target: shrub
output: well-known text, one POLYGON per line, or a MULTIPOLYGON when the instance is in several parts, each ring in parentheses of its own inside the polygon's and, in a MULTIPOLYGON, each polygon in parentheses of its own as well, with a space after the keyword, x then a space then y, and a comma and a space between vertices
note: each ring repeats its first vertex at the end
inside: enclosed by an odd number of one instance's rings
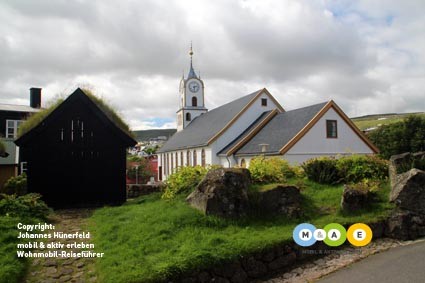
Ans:
POLYGON ((51 210, 41 199, 40 201, 41 195, 39 194, 32 193, 22 196, 18 197, 15 195, 11 195, 1 194, 2 198, 0 201, 0 216, 6 216, 28 218, 33 218, 46 219, 51 210))
POLYGON ((283 182, 287 179, 284 177, 292 177, 295 175, 294 172, 286 160, 277 157, 269 158, 261 157, 257 157, 250 160, 249 170, 251 174, 252 181, 255 183, 264 183, 283 182))
POLYGON ((393 124, 383 126, 371 132, 368 136, 373 143, 380 149, 380 155, 384 158, 388 159, 393 155, 400 154, 406 152, 417 152, 425 150, 425 116, 411 115, 404 120, 393 124))
POLYGON ((380 190, 381 186, 381 182, 377 180, 363 179, 363 180, 354 184, 349 185, 350 187, 351 188, 360 191, 368 193, 375 193, 380 190))
POLYGON ((365 179, 372 179, 381 180, 387 178, 388 174, 388 162, 376 156, 360 155, 351 155, 349 156, 345 156, 337 160, 336 168, 338 169, 339 175, 344 183, 354 183, 359 182, 365 179))
POLYGON ((314 158, 307 161, 302 164, 302 168, 303 168, 308 178, 313 181, 324 184, 336 184, 340 182, 340 177, 336 166, 337 164, 337 160, 333 158, 327 157, 320 157, 318 158, 314 158))
POLYGON ((15 177, 11 177, 4 185, 0 192, 0 193, 11 194, 22 195, 26 194, 27 190, 27 177, 25 173, 22 173, 24 174, 15 177))
POLYGON ((198 184, 207 173, 208 169, 198 165, 193 167, 182 167, 178 168, 177 172, 169 176, 166 181, 166 187, 164 192, 162 198, 166 199, 170 199, 174 198, 177 194, 182 193, 186 193, 192 191, 198 184))

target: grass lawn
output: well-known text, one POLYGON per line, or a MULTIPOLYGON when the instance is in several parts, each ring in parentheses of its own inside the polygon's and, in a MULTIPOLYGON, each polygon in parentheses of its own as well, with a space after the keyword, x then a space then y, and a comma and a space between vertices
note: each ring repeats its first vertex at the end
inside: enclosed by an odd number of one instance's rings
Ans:
POLYGON ((199 268, 263 249, 282 242, 292 242, 292 231, 298 223, 309 222, 320 228, 331 222, 346 224, 358 222, 372 222, 386 216, 392 207, 388 202, 389 184, 385 185, 379 193, 380 201, 368 210, 353 214, 343 214, 339 209, 342 186, 333 187, 320 185, 305 180, 302 191, 306 216, 302 219, 289 220, 284 217, 266 218, 251 217, 239 220, 226 220, 211 216, 205 216, 188 206, 184 201, 185 196, 179 196, 171 201, 161 200, 160 195, 156 194, 139 198, 119 207, 108 207, 97 210, 90 219, 89 228, 93 235, 96 251, 105 253, 104 257, 96 260, 98 277, 101 282, 157 282, 181 273, 199 268))
MULTIPOLYGON (((13 282, 19 282, 21 278, 23 278, 29 262, 28 259, 22 258, 17 258, 16 249, 17 251, 17 244, 21 242, 18 238, 17 240, 18 232, 17 227, 16 227, 19 222, 27 224, 33 224, 38 223, 36 219, 24 219, 17 217, 0 216, 0 283, 13 282)), ((29 242, 24 240, 22 242, 29 242)))

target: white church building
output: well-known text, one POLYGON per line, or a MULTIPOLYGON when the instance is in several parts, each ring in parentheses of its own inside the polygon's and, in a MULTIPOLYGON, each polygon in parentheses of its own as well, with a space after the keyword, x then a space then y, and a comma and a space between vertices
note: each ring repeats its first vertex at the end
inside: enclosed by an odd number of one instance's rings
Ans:
POLYGON ((179 109, 177 113, 177 131, 164 145, 158 152, 158 165, 159 179, 164 180, 181 166, 194 166, 221 165, 225 167, 241 166, 248 167, 251 159, 259 155, 270 156, 278 156, 287 160, 293 164, 298 164, 315 157, 354 154, 372 154, 379 151, 354 124, 333 100, 297 109, 286 111, 272 95, 264 88, 209 111, 205 106, 204 92, 205 88, 203 82, 193 69, 192 58, 193 53, 190 49, 190 68, 187 78, 183 77, 180 83, 179 98, 179 109))

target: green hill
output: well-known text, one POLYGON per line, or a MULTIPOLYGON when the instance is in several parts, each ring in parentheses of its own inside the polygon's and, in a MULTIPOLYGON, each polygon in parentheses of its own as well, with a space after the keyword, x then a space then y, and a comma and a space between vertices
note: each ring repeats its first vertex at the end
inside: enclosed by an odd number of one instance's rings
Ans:
POLYGON ((167 139, 173 135, 176 131, 176 129, 154 129, 150 130, 143 130, 133 131, 135 138, 138 142, 145 141, 149 141, 150 139, 157 138, 161 136, 163 136, 167 137, 167 139))
POLYGON ((351 118, 351 119, 357 126, 361 130, 365 130, 371 128, 398 122, 406 118, 407 116, 412 115, 418 115, 425 116, 425 112, 418 112, 414 113, 397 113, 377 114, 369 115, 358 117, 351 118))

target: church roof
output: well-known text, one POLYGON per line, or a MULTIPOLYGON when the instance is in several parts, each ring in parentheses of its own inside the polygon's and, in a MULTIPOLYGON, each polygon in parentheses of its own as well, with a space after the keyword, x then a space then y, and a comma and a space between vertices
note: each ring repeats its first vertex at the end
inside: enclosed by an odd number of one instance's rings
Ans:
POLYGON ((208 145, 210 141, 214 139, 252 100, 260 93, 264 91, 264 89, 262 89, 214 109, 195 118, 187 127, 173 135, 167 142, 158 152, 162 152, 208 145))
POLYGON ((281 113, 280 113, 275 116, 255 135, 246 143, 241 148, 234 153, 237 155, 255 155, 267 153, 272 154, 279 154, 281 149, 299 133, 325 106, 327 102, 318 104, 281 113), (267 152, 261 152, 261 144, 268 144, 267 152))

